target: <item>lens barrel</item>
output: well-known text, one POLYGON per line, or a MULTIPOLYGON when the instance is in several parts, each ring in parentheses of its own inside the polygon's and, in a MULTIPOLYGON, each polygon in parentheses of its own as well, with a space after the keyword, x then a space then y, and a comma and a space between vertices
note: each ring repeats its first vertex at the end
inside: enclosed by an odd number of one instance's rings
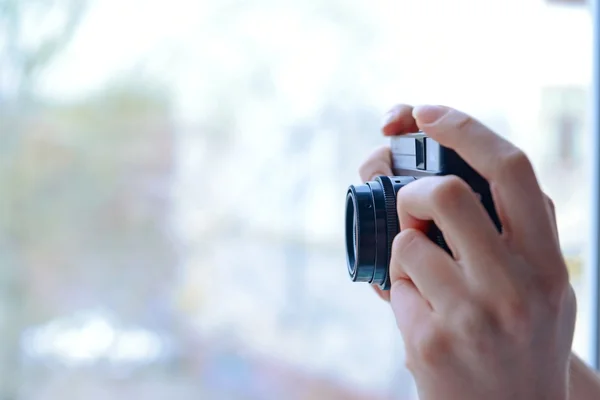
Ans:
POLYGON ((346 247, 348 271, 353 282, 366 282, 377 285, 382 289, 386 290, 390 289, 389 271, 392 243, 399 230, 399 224, 396 209, 396 193, 405 185, 416 179, 410 176, 394 177, 380 176, 362 185, 351 185, 347 191, 346 202, 346 247))

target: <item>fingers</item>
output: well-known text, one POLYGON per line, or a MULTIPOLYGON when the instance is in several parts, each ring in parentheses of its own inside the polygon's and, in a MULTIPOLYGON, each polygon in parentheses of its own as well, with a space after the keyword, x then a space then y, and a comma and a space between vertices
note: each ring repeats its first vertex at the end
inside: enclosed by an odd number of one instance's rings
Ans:
POLYGON ((398 135, 418 132, 419 129, 412 114, 413 110, 412 106, 404 104, 400 104, 393 107, 386 115, 382 131, 385 136, 393 136, 398 135))
MULTIPOLYGON (((503 237, 517 246, 522 253, 536 252, 547 257, 547 252, 539 248, 531 249, 529 242, 545 243, 540 238, 539 221, 544 225, 544 214, 549 217, 552 236, 558 241, 556 222, 553 204, 541 191, 529 162, 522 152, 475 120, 468 116, 450 108, 442 107, 441 116, 432 122, 424 116, 422 107, 418 107, 414 112, 418 119, 413 118, 413 106, 401 104, 392 108, 386 117, 382 130, 385 136, 398 135, 415 132, 421 129, 443 145, 452 148, 485 177, 489 180, 503 224, 503 237), (543 207, 539 207, 541 195, 543 207)), ((359 169, 360 175, 363 182, 374 179, 377 175, 393 175, 390 147, 385 146, 375 150, 359 169)), ((411 229, 426 230, 428 222, 408 212, 399 212, 402 229, 411 229)), ((460 257, 468 256, 464 250, 458 251, 457 235, 445 234, 446 238, 454 252, 460 257)), ((488 222, 486 212, 485 217, 481 215, 465 215, 461 223, 476 225, 476 220, 488 222)), ((385 301, 390 301, 390 291, 384 291, 373 285, 376 293, 385 301)), ((487 281, 493 281, 492 274, 484 268, 479 273, 487 277, 487 281)), ((446 225, 442 222, 443 229, 447 231, 455 224, 446 225)), ((474 237, 488 243, 479 235, 471 233, 474 237)), ((399 191, 408 195, 407 187, 399 191)), ((444 209, 448 210, 448 204, 444 203, 444 209)), ((472 249, 482 246, 467 246, 472 249)), ((464 238, 466 232, 461 229, 464 238)), ((463 243, 470 240, 463 238, 463 243)))
MULTIPOLYGON (((397 201, 397 211, 400 222, 401 229, 405 229, 407 224, 414 224, 414 220, 432 220, 444 234, 453 244, 452 249, 456 260, 465 260, 468 268, 476 268, 495 263, 503 259, 505 252, 505 245, 487 212, 471 188, 462 180, 454 176, 439 176, 425 178, 412 182, 404 187, 398 192, 397 201)), ((474 275, 487 274, 477 271, 468 271, 474 275)))
POLYGON ((489 182, 503 225, 503 233, 507 239, 515 244, 524 255, 535 257, 556 257, 557 246, 551 220, 548 218, 547 205, 544 195, 539 185, 530 161, 522 151, 473 118, 459 111, 447 107, 437 106, 414 107, 413 114, 420 129, 442 145, 454 150, 489 182))
MULTIPOLYGON (((395 106, 386 114, 382 131, 385 136, 391 136, 417 132, 419 129, 412 114, 413 110, 413 106, 402 104, 395 106)), ((359 169, 361 179, 365 182, 370 180, 379 175, 393 175, 392 168, 392 164, 391 151, 389 146, 383 146, 372 153, 370 157, 363 163, 359 169)))
MULTIPOLYGON (((392 254, 390 265, 390 280, 393 287, 404 280, 408 279, 413 282, 420 295, 430 304, 433 310, 443 312, 459 302, 465 288, 460 269, 452 257, 426 237, 424 233, 418 230, 406 229, 396 236, 393 243, 392 254)), ((394 300, 393 293, 391 297, 393 304, 394 300)))
POLYGON ((412 341, 411 332, 417 334, 431 316, 432 311, 428 303, 420 294, 418 290, 410 280, 406 279, 398 279, 391 288, 390 293, 390 303, 395 316, 397 325, 403 336, 405 341, 409 342, 412 341))
POLYGON ((389 176, 393 175, 391 168, 392 163, 390 146, 383 146, 374 151, 363 164, 359 167, 359 174, 362 181, 366 182, 371 180, 377 176, 382 175, 389 176))

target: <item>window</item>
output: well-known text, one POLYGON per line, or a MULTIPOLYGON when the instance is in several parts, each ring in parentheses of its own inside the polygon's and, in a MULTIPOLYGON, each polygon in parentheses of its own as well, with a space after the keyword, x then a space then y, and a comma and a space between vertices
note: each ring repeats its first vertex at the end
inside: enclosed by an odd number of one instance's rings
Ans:
POLYGON ((366 286, 350 283, 346 272, 342 219, 345 189, 358 181, 357 167, 372 148, 385 142, 379 131, 380 118, 394 102, 447 104, 468 111, 514 141, 532 157, 544 188, 555 200, 561 238, 580 304, 575 348, 587 361, 592 359, 596 290, 588 286, 592 276, 590 202, 591 127, 586 121, 591 90, 590 41, 592 22, 588 7, 553 7, 557 2, 406 0, 346 1, 241 1, 65 0, 0 0, 0 310, 5 328, 0 330, 0 398, 23 399, 129 398, 160 399, 415 399, 414 383, 402 363, 403 345, 388 308, 366 286))
POLYGON ((579 295, 580 311, 574 346, 577 351, 587 356, 590 362, 593 344, 590 338, 593 321, 592 298, 588 285, 591 275, 591 260, 589 256, 590 239, 589 234, 591 228, 589 215, 591 206, 590 173, 590 144, 592 127, 589 122, 590 85, 562 86, 546 86, 541 90, 538 151, 543 159, 538 165, 538 173, 545 191, 553 200, 557 208, 557 217, 562 248, 570 272, 571 280, 579 295))
POLYGON ((541 109, 542 129, 546 138, 545 143, 540 143, 540 146, 548 146, 547 163, 546 168, 556 169, 557 165, 560 165, 560 170, 574 173, 581 172, 581 168, 585 166, 585 159, 584 155, 585 147, 585 137, 590 128, 588 122, 589 90, 585 85, 578 87, 547 87, 542 90, 541 103, 541 109))

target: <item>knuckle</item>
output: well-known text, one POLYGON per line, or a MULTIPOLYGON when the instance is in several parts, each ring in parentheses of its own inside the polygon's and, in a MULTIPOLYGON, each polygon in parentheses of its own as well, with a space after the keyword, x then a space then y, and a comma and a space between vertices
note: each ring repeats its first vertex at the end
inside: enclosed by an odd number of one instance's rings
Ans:
POLYGON ((504 173, 506 177, 511 177, 517 174, 520 176, 534 176, 534 171, 533 166, 529 158, 524 151, 518 148, 513 148, 500 157, 499 168, 500 173, 504 173))
POLYGON ((481 336, 481 331, 485 328, 489 318, 488 313, 481 307, 472 303, 468 303, 459 308, 456 320, 459 325, 459 331, 462 337, 469 338, 477 337, 481 336))
POLYGON ((465 198, 465 195, 469 193, 470 189, 466 183, 460 178, 454 175, 450 175, 442 178, 441 182, 433 189, 431 196, 431 200, 436 207, 445 207, 453 209, 459 207, 465 198))
POLYGON ((548 311, 552 314, 557 314, 562 310, 563 306, 569 299, 573 290, 572 286, 570 283, 568 273, 566 267, 559 269, 551 275, 545 278, 542 283, 542 294, 545 301, 545 305, 548 311))
POLYGON ((554 285, 556 286, 556 289, 560 291, 561 295, 565 292, 571 287, 570 282, 568 270, 565 264, 563 263, 562 267, 558 268, 553 278, 554 285))
POLYGON ((555 204, 554 202, 549 196, 545 195, 545 198, 547 202, 548 206, 553 213, 554 213, 555 209, 555 204))
POLYGON ((461 131, 465 131, 469 130, 476 124, 476 120, 471 116, 465 113, 456 110, 452 110, 449 114, 454 114, 454 124, 457 130, 461 131))
POLYGON ((417 364, 425 366, 433 366, 437 365, 440 359, 447 356, 451 349, 451 337, 440 327, 432 327, 424 332, 423 332, 415 346, 415 353, 413 357, 409 357, 409 361, 413 369, 417 364))
POLYGON ((569 284, 569 289, 567 295, 566 294, 565 306, 567 314, 568 312, 572 316, 572 320, 576 318, 578 305, 577 302, 577 297, 574 288, 570 285, 569 284))
POLYGON ((418 363, 415 359, 414 355, 412 353, 408 352, 405 356, 404 362, 405 368, 409 371, 414 374, 418 369, 418 363))
POLYGON ((457 317, 455 320, 458 325, 457 329, 459 340, 463 343, 467 343, 480 354, 486 354, 492 351, 494 337, 489 333, 495 331, 496 323, 495 318, 491 312, 479 305, 468 303, 459 308, 457 317))
POLYGON ((551 218, 556 219, 556 210, 554 201, 549 197, 547 195, 543 196, 545 197, 547 204, 548 210, 550 214, 551 218))
POLYGON ((503 331, 513 338, 529 338, 533 327, 532 318, 532 312, 528 303, 523 299, 519 297, 512 297, 512 298, 503 302, 500 306, 501 323, 503 331))
POLYGON ((515 298, 505 302, 503 306, 504 308, 505 320, 510 321, 522 322, 523 321, 529 321, 531 316, 529 308, 526 303, 526 302, 519 298, 515 298))
POLYGON ((567 291, 570 285, 568 271, 566 266, 563 260, 561 267, 555 269, 552 273, 547 275, 544 280, 544 287, 546 294, 555 294, 562 295, 566 291, 567 291))
POLYGON ((420 232, 412 229, 407 229, 399 233, 394 239, 392 246, 392 252, 394 258, 401 256, 404 254, 410 254, 410 252, 418 251, 416 247, 419 245, 419 240, 421 236, 420 232))

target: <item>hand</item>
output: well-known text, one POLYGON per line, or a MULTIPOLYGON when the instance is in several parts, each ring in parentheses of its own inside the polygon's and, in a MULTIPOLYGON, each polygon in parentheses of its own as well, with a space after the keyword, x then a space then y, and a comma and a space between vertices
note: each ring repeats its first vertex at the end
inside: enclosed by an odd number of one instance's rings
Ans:
MULTIPOLYGON (((418 128, 443 145, 452 149, 489 181, 504 231, 499 234, 485 210, 466 183, 455 176, 423 178, 399 190, 397 201, 401 232, 394 240, 390 270, 392 286, 389 299, 406 347, 407 366, 414 376, 421 399, 566 399, 568 391, 568 370, 576 313, 576 301, 560 249, 552 204, 541 190, 531 164, 523 152, 468 115, 446 107, 412 107, 401 105, 393 109, 383 131, 386 136, 414 132, 418 128), (429 221, 434 221, 443 232, 453 253, 449 255, 427 238, 424 233, 429 221)), ((379 174, 392 175, 389 148, 383 148, 376 151, 359 170, 365 181, 379 174)))

